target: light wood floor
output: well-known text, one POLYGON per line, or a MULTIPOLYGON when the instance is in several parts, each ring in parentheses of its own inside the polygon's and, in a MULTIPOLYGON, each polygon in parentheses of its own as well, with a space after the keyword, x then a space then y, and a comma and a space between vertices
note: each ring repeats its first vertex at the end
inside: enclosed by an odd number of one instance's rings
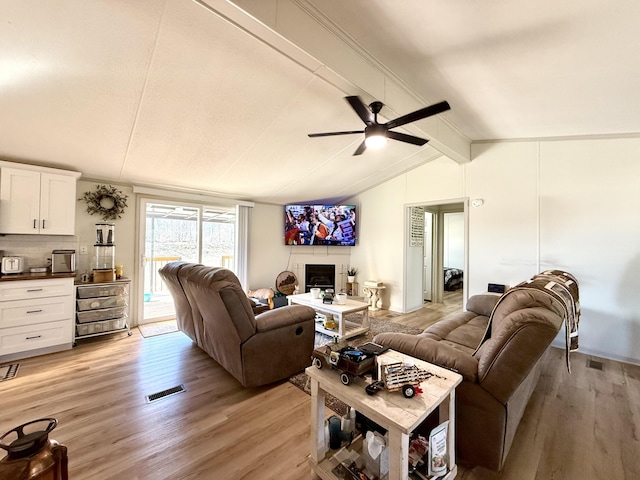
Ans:
POLYGON ((449 315, 462 310, 463 298, 463 290, 459 289, 454 291, 443 291, 443 303, 436 303, 426 302, 423 308, 414 312, 407 314, 398 314, 383 310, 375 312, 371 312, 372 316, 380 318, 386 318, 392 321, 409 326, 423 329, 449 315))
MULTIPOLYGON (((184 479, 264 479, 295 480, 311 478, 308 466, 310 397, 287 382, 262 388, 245 389, 183 334, 175 333, 144 339, 135 328, 131 337, 121 334, 80 341, 74 350, 23 360, 16 378, 0 383, 0 434, 32 419, 54 416, 60 423, 50 436, 68 447, 70 476, 73 480, 184 479), (149 404, 144 396, 184 383, 187 391, 149 404)), ((640 479, 640 367, 603 360, 603 371, 586 368, 588 355, 573 354, 573 375, 566 373, 562 350, 553 350, 523 419, 502 474, 479 469, 459 469, 458 479, 564 479, 640 479)), ((417 321, 399 316, 392 321, 417 321)))

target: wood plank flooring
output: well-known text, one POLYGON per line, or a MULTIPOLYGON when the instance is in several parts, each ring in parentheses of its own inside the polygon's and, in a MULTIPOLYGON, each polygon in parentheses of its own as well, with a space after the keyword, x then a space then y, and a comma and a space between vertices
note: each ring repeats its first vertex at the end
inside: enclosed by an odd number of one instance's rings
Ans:
MULTIPOLYGON (((32 419, 53 416, 60 422, 50 437, 68 446, 70 477, 75 480, 210 479, 264 479, 295 480, 312 478, 308 466, 310 397, 287 382, 247 390, 180 332, 144 339, 135 328, 131 337, 119 334, 80 341, 73 350, 23 360, 16 378, 0 383, 0 434, 32 419), (187 391, 148 404, 144 396, 181 384, 187 391)), ((562 350, 553 350, 546 363, 542 377, 527 409, 503 471, 499 474, 481 469, 459 468, 459 480, 493 479, 640 479, 640 367, 602 359, 603 371, 587 368, 588 355, 572 355, 573 375, 566 372, 562 350)), ((420 323, 415 317, 395 316, 390 320, 420 323)))
POLYGON ((462 288, 454 291, 443 291, 443 303, 437 303, 425 302, 424 307, 414 312, 407 314, 398 314, 392 313, 386 310, 371 312, 371 315, 378 318, 387 318, 394 322, 417 328, 425 328, 451 314, 462 310, 463 296, 462 288))

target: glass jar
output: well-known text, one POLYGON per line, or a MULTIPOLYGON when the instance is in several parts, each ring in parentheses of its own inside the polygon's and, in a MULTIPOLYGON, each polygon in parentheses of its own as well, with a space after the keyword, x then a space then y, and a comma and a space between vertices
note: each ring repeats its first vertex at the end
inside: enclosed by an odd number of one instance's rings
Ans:
POLYGON ((108 223, 98 223, 100 224, 95 224, 96 228, 96 244, 101 245, 111 245, 115 243, 115 225, 108 223))
POLYGON ((94 245, 95 249, 94 262, 94 270, 113 270, 115 265, 115 246, 111 245, 103 245, 97 244, 94 245))

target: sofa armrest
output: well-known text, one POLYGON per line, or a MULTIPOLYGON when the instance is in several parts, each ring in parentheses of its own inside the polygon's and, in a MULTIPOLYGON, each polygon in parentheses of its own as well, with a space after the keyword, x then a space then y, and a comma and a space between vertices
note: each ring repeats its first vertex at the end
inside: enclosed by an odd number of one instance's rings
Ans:
POLYGON ((310 307, 299 305, 291 305, 272 310, 269 310, 256 316, 256 327, 258 332, 262 332, 276 329, 285 326, 309 321, 315 319, 315 311, 310 307))
POLYGON ((385 332, 377 335, 373 340, 376 343, 389 347, 394 350, 457 372, 463 376, 465 380, 476 383, 478 378, 478 361, 472 355, 456 349, 445 343, 429 338, 418 335, 414 335, 403 333, 385 332))

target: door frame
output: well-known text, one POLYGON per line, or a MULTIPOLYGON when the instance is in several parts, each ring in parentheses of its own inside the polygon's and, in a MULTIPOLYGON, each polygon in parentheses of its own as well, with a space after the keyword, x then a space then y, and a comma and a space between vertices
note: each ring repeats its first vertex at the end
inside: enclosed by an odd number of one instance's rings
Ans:
MULTIPOLYGON (((411 207, 422 207, 427 211, 438 214, 434 215, 433 236, 433 247, 434 256, 432 260, 432 303, 442 303, 444 283, 441 273, 443 267, 443 235, 442 220, 444 213, 460 212, 460 205, 464 214, 464 231, 463 235, 464 247, 463 306, 468 299, 469 257, 468 247, 469 243, 469 197, 464 197, 444 200, 419 202, 404 205, 405 211, 409 211, 411 207)), ((418 305, 410 300, 416 296, 416 290, 420 291, 421 298, 424 286, 422 282, 416 286, 411 274, 416 266, 413 264, 415 255, 411 255, 409 251, 409 240, 411 232, 410 216, 407 212, 405 216, 405 239, 403 247, 403 313, 408 313, 422 308, 422 304, 418 305)), ((421 279, 424 268, 424 257, 421 253, 420 267, 421 279)))
MULTIPOLYGON (((137 200, 136 233, 137 241, 135 251, 136 259, 135 266, 137 282, 136 309, 138 313, 138 325, 152 322, 145 322, 144 313, 144 297, 146 266, 145 254, 146 244, 146 207, 147 203, 166 204, 172 206, 180 206, 197 208, 201 208, 201 205, 178 199, 155 198, 148 196, 140 195, 137 200)), ((201 256, 202 242, 201 243, 202 229, 202 222, 198 222, 198 255, 201 256)), ((201 209, 198 217, 201 218, 201 209)))
POLYGON ((139 186, 133 186, 133 193, 138 196, 136 206, 136 240, 134 246, 134 267, 137 298, 135 304, 135 313, 138 324, 143 314, 143 303, 144 285, 141 275, 141 270, 145 267, 141 264, 144 257, 144 238, 141 231, 141 218, 146 216, 146 212, 141 208, 142 204, 140 200, 173 203, 189 205, 214 206, 221 206, 232 207, 236 209, 235 266, 238 271, 237 275, 241 282, 246 281, 246 276, 248 257, 248 242, 250 214, 248 210, 255 206, 254 202, 215 196, 209 192, 201 191, 187 191, 169 190, 139 186))

